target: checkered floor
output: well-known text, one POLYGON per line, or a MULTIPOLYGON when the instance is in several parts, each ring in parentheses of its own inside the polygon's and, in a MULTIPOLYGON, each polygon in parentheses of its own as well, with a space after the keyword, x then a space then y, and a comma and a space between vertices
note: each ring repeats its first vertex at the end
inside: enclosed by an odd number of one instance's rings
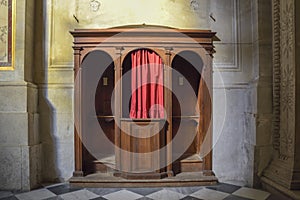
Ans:
POLYGON ((67 183, 63 183, 61 184, 51 185, 43 188, 24 193, 16 193, 5 191, 0 191, 0 200, 39 200, 43 199, 52 200, 89 200, 87 199, 96 200, 149 200, 197 200, 201 199, 206 200, 244 200, 248 199, 263 200, 277 200, 279 199, 267 192, 259 190, 220 183, 218 185, 202 187, 188 187, 166 188, 76 188, 72 187, 67 183))

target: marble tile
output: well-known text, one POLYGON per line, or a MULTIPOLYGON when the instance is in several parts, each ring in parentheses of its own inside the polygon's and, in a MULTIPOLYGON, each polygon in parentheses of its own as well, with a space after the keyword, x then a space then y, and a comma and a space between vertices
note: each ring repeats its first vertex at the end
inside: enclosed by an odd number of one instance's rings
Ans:
POLYGON ((146 197, 143 197, 138 199, 136 200, 153 200, 153 199, 146 197))
POLYGON ((59 195, 67 193, 76 191, 82 189, 80 188, 72 187, 68 184, 62 184, 64 185, 60 185, 52 187, 48 187, 47 189, 54 193, 54 194, 59 195))
POLYGON ((182 200, 202 200, 200 199, 195 197, 189 196, 187 196, 181 199, 182 200))
POLYGON ((163 189, 163 190, 153 193, 149 195, 146 196, 148 197, 155 200, 167 199, 178 200, 184 198, 186 195, 176 192, 171 191, 169 190, 163 189))
POLYGON ((227 197, 223 200, 250 200, 250 199, 242 197, 240 197, 233 195, 231 195, 227 197))
POLYGON ((219 191, 221 192, 230 193, 230 194, 241 188, 240 186, 230 185, 232 184, 219 183, 221 184, 214 185, 216 186, 212 186, 206 187, 206 188, 219 191))
POLYGON ((229 196, 229 194, 222 192, 214 190, 203 188, 205 189, 202 189, 190 195, 190 196, 195 197, 200 199, 211 200, 222 200, 228 196, 229 196))
POLYGON ((109 194, 103 196, 103 198, 110 200, 121 200, 119 199, 126 200, 136 200, 143 197, 143 196, 138 194, 124 189, 125 190, 120 190, 120 191, 109 194))
POLYGON ((68 183, 63 182, 59 183, 58 183, 45 182, 41 184, 42 186, 46 188, 50 188, 58 186, 60 186, 68 184, 68 183))
POLYGON ((238 196, 247 198, 252 199, 259 200, 263 200, 267 199, 270 195, 270 193, 263 191, 250 188, 246 188, 244 187, 242 188, 241 188, 233 193, 231 194, 238 196))
POLYGON ((51 197, 44 200, 64 200, 59 196, 54 196, 56 197, 51 197))
POLYGON ((55 197, 56 195, 50 191, 46 189, 38 189, 40 190, 36 190, 24 193, 18 194, 16 195, 17 199, 22 200, 39 200, 46 199, 51 197, 55 197))
POLYGON ((176 192, 187 195, 190 194, 194 193, 194 192, 198 191, 204 187, 177 187, 175 188, 165 188, 168 190, 176 192))
POLYGON ((90 200, 108 200, 102 197, 98 197, 90 200))
POLYGON ((129 188, 126 190, 131 191, 138 194, 145 196, 149 195, 156 192, 160 191, 162 188, 129 188))
POLYGON ((86 189, 100 196, 102 196, 112 193, 117 192, 123 189, 117 188, 88 188, 86 189))
POLYGON ((97 195, 85 189, 81 190, 80 190, 69 193, 63 194, 59 196, 64 200, 83 200, 94 199, 100 196, 98 195, 97 195))

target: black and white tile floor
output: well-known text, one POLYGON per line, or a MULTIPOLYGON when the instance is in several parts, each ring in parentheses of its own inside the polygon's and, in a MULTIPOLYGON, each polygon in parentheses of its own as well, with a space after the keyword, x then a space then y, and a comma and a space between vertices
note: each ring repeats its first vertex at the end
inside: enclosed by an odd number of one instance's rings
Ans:
POLYGON ((60 184, 52 185, 43 188, 23 193, 3 191, 0 191, 0 200, 52 200, 118 200, 193 200, 247 200, 251 199, 258 200, 277 200, 279 199, 267 192, 260 190, 220 183, 213 186, 192 187, 160 188, 76 188, 72 187, 67 183, 60 184))

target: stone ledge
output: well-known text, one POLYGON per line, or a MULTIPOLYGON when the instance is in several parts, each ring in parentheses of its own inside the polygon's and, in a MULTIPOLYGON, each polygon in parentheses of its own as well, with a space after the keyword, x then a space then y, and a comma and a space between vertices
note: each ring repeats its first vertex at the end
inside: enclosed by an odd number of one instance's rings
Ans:
POLYGON ((273 194, 277 195, 281 197, 280 199, 285 200, 300 200, 300 191, 298 190, 291 190, 287 189, 280 185, 274 182, 266 177, 262 177, 261 179, 262 183, 262 188, 266 190, 273 194))

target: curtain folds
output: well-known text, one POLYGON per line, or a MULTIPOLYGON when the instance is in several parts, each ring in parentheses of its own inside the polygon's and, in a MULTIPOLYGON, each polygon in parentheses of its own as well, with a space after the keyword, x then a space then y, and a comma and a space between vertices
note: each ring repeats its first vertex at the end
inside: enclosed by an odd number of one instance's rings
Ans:
POLYGON ((164 106, 163 67, 163 63, 161 57, 154 52, 146 49, 141 49, 131 53, 132 66, 132 70, 131 91, 132 93, 130 109, 130 118, 139 118, 143 119, 152 118, 164 118, 164 106))

